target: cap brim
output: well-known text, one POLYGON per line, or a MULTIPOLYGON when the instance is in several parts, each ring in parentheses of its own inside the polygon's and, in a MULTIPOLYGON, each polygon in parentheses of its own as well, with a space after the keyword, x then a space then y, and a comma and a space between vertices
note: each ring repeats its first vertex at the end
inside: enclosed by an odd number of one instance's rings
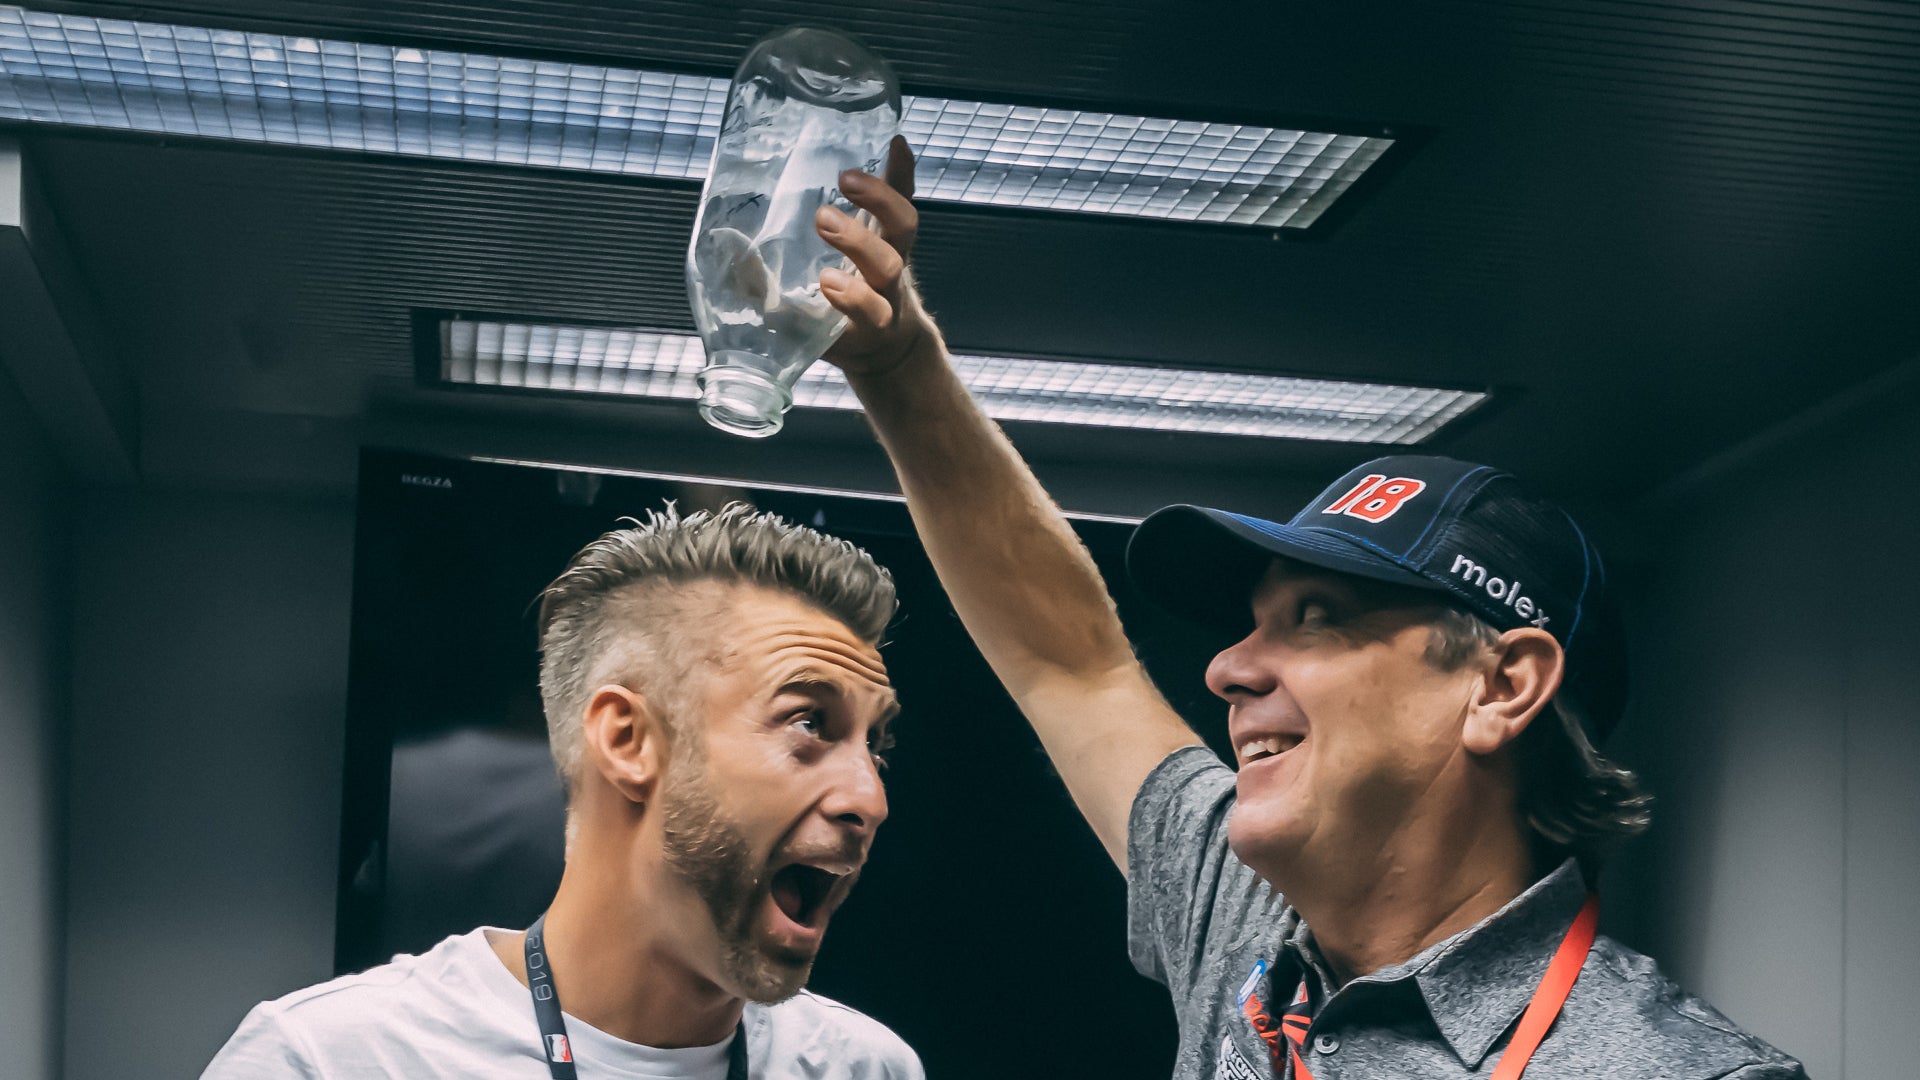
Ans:
POLYGON ((1250 599, 1253 587, 1277 555, 1327 570, 1415 588, 1444 592, 1440 585, 1373 550, 1328 531, 1303 528, 1192 505, 1174 505, 1155 512, 1139 525, 1128 543, 1126 563, 1130 580, 1151 601, 1175 614, 1200 623, 1243 631, 1252 625, 1250 599))

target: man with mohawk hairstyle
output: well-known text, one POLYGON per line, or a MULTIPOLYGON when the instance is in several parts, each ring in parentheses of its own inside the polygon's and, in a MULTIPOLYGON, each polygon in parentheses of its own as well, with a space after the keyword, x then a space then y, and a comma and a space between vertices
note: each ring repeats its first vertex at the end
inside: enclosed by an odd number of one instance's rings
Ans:
POLYGON ((300 1078, 669 1078, 684 1080, 924 1080, 918 1057, 889 1029, 856 1011, 803 989, 829 920, 855 882, 888 806, 877 768, 898 704, 876 645, 896 608, 889 574, 854 546, 735 503, 716 514, 663 512, 590 542, 542 594, 541 686, 554 758, 568 790, 567 860, 551 909, 527 931, 480 927, 427 951, 258 1005, 202 1076, 208 1080, 300 1078))

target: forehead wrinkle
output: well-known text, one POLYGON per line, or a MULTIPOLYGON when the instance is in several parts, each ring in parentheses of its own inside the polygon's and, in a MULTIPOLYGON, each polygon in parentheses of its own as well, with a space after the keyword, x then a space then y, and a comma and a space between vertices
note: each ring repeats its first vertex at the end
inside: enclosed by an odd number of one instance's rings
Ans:
POLYGON ((764 639, 770 646, 770 655, 777 659, 793 651, 811 652, 830 661, 837 661, 874 682, 884 685, 890 685, 885 665, 876 648, 861 642, 857 647, 835 638, 824 636, 815 630, 783 627, 771 631, 764 639))

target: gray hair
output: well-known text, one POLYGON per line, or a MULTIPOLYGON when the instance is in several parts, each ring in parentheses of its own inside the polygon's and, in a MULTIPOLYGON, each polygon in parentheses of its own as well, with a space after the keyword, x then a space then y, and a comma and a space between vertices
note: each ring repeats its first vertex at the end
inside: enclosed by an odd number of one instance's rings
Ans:
POLYGON ((662 714, 672 739, 687 700, 687 682, 697 662, 717 644, 688 631, 713 622, 712 597, 700 595, 702 586, 753 586, 790 594, 838 620, 862 640, 877 646, 897 607, 891 574, 853 545, 735 501, 716 513, 701 511, 682 517, 672 504, 588 543, 540 596, 541 691, 554 761, 569 790, 584 761, 583 714, 593 690, 614 681, 645 693, 662 714))
MULTIPOLYGON (((1591 743, 1579 704, 1562 693, 1549 701, 1550 722, 1530 724, 1514 744, 1519 764, 1519 808, 1539 847, 1557 860, 1571 853, 1589 873, 1596 872, 1621 843, 1649 828, 1652 798, 1644 791, 1634 773, 1605 757, 1591 743)), ((1454 670, 1500 640, 1500 632, 1476 615, 1449 606, 1434 624, 1426 659, 1442 670, 1454 670)))

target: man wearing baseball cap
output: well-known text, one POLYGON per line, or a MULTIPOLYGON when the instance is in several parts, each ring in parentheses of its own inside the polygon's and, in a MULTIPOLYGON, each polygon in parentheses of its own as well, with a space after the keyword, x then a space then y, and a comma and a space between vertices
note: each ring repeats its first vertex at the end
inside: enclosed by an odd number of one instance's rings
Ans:
POLYGON ((1303 509, 1271 519, 1179 505, 1152 515, 1132 539, 1127 569, 1145 594, 1198 622, 1231 628, 1239 640, 1212 660, 1206 682, 1226 702, 1237 773, 1206 749, 1160 696, 1135 658, 1096 568, 1034 476, 960 383, 904 269, 915 231, 910 158, 897 143, 886 183, 849 172, 842 190, 876 219, 877 231, 829 208, 817 219, 822 236, 848 254, 859 274, 823 273, 823 293, 852 324, 829 358, 846 371, 895 467, 929 555, 967 628, 1038 733, 1081 810, 1129 881, 1129 948, 1138 969, 1169 987, 1180 1025, 1176 1077, 1620 1077, 1779 1080, 1805 1076, 1799 1065, 1661 977, 1652 961, 1597 933, 1591 882, 1612 844, 1645 827, 1648 803, 1629 775, 1595 750, 1618 721, 1628 690, 1623 630, 1602 559, 1576 523, 1501 470, 1432 456, 1388 456, 1354 468, 1303 509))

